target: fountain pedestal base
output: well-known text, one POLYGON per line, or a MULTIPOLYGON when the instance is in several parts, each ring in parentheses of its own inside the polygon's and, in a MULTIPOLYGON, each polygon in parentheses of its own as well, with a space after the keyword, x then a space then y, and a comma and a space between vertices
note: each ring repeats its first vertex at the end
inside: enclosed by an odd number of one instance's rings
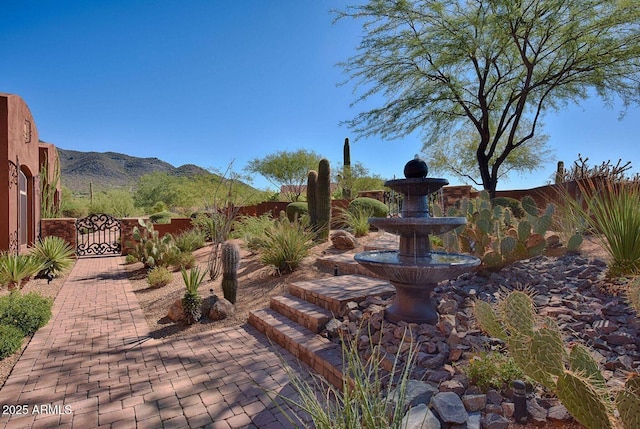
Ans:
POLYGON ((431 300, 431 294, 437 285, 436 283, 415 285, 391 281, 396 289, 396 294, 393 302, 386 312, 387 318, 391 321, 395 323, 402 321, 410 323, 425 324, 435 325, 438 321, 439 317, 437 312, 435 303, 431 300))

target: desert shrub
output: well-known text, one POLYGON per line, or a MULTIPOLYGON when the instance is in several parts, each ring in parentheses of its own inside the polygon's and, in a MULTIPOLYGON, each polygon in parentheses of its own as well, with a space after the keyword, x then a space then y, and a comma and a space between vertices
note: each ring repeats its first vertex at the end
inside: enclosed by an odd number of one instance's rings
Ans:
POLYGON ((136 256, 132 254, 127 254, 125 258, 125 264, 132 264, 138 262, 138 260, 136 256))
POLYGON ((472 358, 465 369, 465 371, 471 382, 485 391, 491 388, 501 390, 505 385, 509 385, 515 380, 522 380, 525 376, 515 363, 512 358, 504 354, 497 352, 485 352, 477 355, 472 358))
POLYGON ((177 252, 174 256, 171 261, 171 265, 172 265, 178 269, 190 269, 196 265, 196 257, 190 252, 177 252))
POLYGON ((54 236, 49 236, 37 241, 31 250, 31 254, 41 262, 43 266, 41 273, 47 276, 51 276, 56 277, 68 271, 73 265, 75 261, 75 252, 71 245, 62 238, 54 236))
POLYGON ((373 212, 362 206, 357 206, 351 209, 339 209, 338 221, 342 227, 347 229, 353 233, 357 237, 361 237, 367 235, 370 229, 369 220, 373 212))
POLYGON ((18 328, 14 326, 5 324, 0 324, 0 360, 11 355, 20 349, 24 337, 24 333, 18 328))
POLYGON ((52 299, 43 297, 36 293, 31 293, 24 295, 16 291, 0 298, 0 324, 10 324, 20 329, 25 335, 30 336, 34 334, 37 330, 48 322, 52 314, 51 310, 53 303, 52 299))
POLYGON ((237 238, 242 239, 246 247, 251 250, 255 251, 259 249, 266 229, 273 226, 274 222, 273 218, 268 212, 258 217, 254 216, 243 216, 236 220, 233 225, 233 230, 231 234, 231 238, 237 238))
POLYGON ((366 197, 359 197, 350 202, 348 207, 349 211, 355 212, 357 210, 363 210, 372 213, 370 217, 387 217, 389 212, 388 208, 385 204, 378 200, 372 198, 366 197))
POLYGON ((610 256, 609 271, 610 276, 619 276, 640 274, 640 240, 637 235, 640 230, 640 186, 634 182, 618 183, 589 181, 577 182, 583 197, 576 199, 566 193, 564 200, 568 204, 580 221, 586 222, 590 231, 610 256))
POLYGON ((3 251, 0 255, 0 285, 6 286, 11 290, 23 287, 32 277, 42 270, 43 264, 40 260, 30 255, 12 254, 3 251))
POLYGON ((182 252, 192 252, 205 246, 206 233, 200 229, 194 228, 188 231, 184 231, 174 237, 174 241, 177 248, 182 252))
POLYGON ((173 274, 165 267, 156 266, 149 271, 147 277, 147 283, 152 287, 160 287, 165 286, 172 282, 173 278, 173 274))
POLYGON ((270 227, 266 229, 264 239, 260 246, 261 260, 264 264, 272 266, 281 273, 293 271, 297 268, 302 260, 307 256, 309 251, 313 246, 314 233, 301 221, 296 218, 292 223, 287 220, 281 220, 277 221, 270 227))
POLYGON ((286 209, 286 213, 287 217, 290 221, 294 221, 296 218, 300 219, 304 216, 309 214, 308 205, 306 202, 294 202, 287 205, 286 209))
POLYGON ((521 203, 516 199, 508 197, 496 197, 491 200, 492 207, 499 206, 509 208, 514 216, 519 219, 524 217, 526 213, 522 207, 521 203))
POLYGON ((149 219, 152 223, 157 224, 167 224, 171 223, 171 213, 167 211, 160 211, 162 212, 157 212, 150 215, 149 214, 149 219))
POLYGON ((418 346, 410 341, 410 334, 405 334, 401 341, 400 350, 409 350, 404 361, 399 351, 395 356, 389 356, 381 345, 370 343, 371 354, 366 360, 358 354, 357 335, 352 339, 343 338, 343 355, 344 381, 341 389, 335 387, 324 379, 314 377, 312 381, 306 380, 288 366, 284 367, 293 388, 297 394, 297 398, 293 399, 288 395, 276 394, 277 399, 281 399, 291 412, 290 416, 296 427, 339 428, 387 428, 398 429, 407 427, 403 419, 407 402, 408 381, 415 364, 418 346), (306 424, 298 415, 299 410, 311 418, 313 426, 306 424), (383 373, 385 364, 393 364, 389 375, 383 373), (386 383, 387 378, 395 383, 386 383))

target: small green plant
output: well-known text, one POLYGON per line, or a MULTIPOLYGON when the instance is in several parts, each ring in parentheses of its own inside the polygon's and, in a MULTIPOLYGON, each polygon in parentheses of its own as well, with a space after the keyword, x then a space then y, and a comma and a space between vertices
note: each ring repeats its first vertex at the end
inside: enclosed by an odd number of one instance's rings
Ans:
POLYGON ((57 277, 67 272, 73 265, 75 261, 75 252, 71 245, 62 238, 54 236, 48 236, 43 239, 37 241, 31 250, 31 254, 43 263, 43 267, 39 274, 49 277, 57 277))
POLYGON ((340 209, 338 219, 342 226, 349 230, 357 237, 366 236, 369 232, 370 227, 369 223, 369 219, 373 214, 373 210, 360 205, 347 209, 340 209))
POLYGON ((265 230, 265 236, 260 248, 262 264, 273 266, 279 273, 284 273, 294 271, 308 254, 313 245, 314 233, 298 219, 291 222, 285 219, 274 222, 273 226, 265 230))
POLYGON ((0 255, 0 284, 7 287, 10 290, 21 289, 31 278, 42 270, 44 265, 40 260, 30 255, 12 254, 3 251, 0 255))
POLYGON ((234 222, 233 230, 231 234, 232 238, 242 239, 247 248, 253 251, 257 251, 261 246, 264 235, 266 229, 273 226, 274 222, 271 214, 267 213, 258 217, 254 216, 243 216, 234 222))
POLYGON ((205 246, 206 233, 196 228, 194 228, 183 232, 179 234, 174 237, 174 241, 177 248, 182 252, 189 252, 189 253, 201 248, 205 246))
POLYGON ((160 211, 162 212, 157 212, 150 215, 149 216, 149 220, 154 224, 167 224, 171 223, 171 216, 172 216, 171 212, 165 211, 160 211))
POLYGON ((223 276, 221 285, 225 299, 234 304, 236 303, 236 299, 238 283, 238 271, 240 260, 240 250, 237 244, 229 242, 225 242, 222 246, 221 252, 222 268, 222 272, 223 276))
POLYGON ((509 386, 512 381, 525 378, 523 372, 520 370, 511 357, 499 352, 492 351, 480 353, 472 358, 469 362, 465 370, 467 375, 473 384, 485 391, 490 388, 499 390, 503 389, 505 385, 509 386))
POLYGON ((17 291, 13 291, 8 295, 0 297, 0 324, 9 324, 18 328, 27 336, 33 335, 37 330, 48 322, 52 315, 51 310, 53 303, 50 298, 44 298, 38 294, 33 292, 24 295, 17 291))
POLYGON ((371 213, 371 217, 379 217, 383 218, 388 216, 389 211, 387 206, 382 202, 373 198, 367 197, 359 197, 350 202, 348 209, 353 212, 359 209, 362 209, 366 211, 371 213))
POLYGON ((190 269, 194 267, 197 263, 196 258, 191 252, 187 252, 177 251, 171 259, 171 265, 177 268, 176 270, 186 269, 190 269))
POLYGON ((147 283, 152 287, 161 287, 167 285, 173 281, 173 274, 165 267, 156 266, 149 271, 147 277, 147 283))
POLYGON ((5 324, 0 324, 0 360, 11 355, 20 349, 24 337, 24 333, 18 328, 14 326, 5 324))
POLYGON ((137 262, 138 262, 138 260, 136 256, 132 254, 127 254, 125 258, 125 264, 133 264, 137 262))
POLYGON ((202 313, 202 299, 198 292, 198 288, 202 283, 206 275, 206 271, 201 272, 200 268, 196 266, 187 272, 185 269, 181 269, 182 276, 186 289, 186 291, 182 299, 183 308, 187 324, 192 324, 200 320, 202 313))
POLYGON ((338 389, 320 377, 314 377, 312 381, 308 381, 284 364, 292 385, 300 399, 294 400, 282 395, 276 395, 284 401, 291 413, 287 413, 295 427, 313 427, 322 429, 345 428, 401 428, 406 406, 406 392, 411 372, 415 364, 415 359, 419 346, 414 343, 409 343, 410 336, 405 332, 400 349, 404 349, 405 344, 409 345, 405 361, 400 360, 400 352, 394 357, 388 357, 380 344, 370 344, 371 355, 365 360, 358 352, 357 335, 352 339, 343 339, 343 365, 344 371, 342 388, 338 389), (296 412, 301 410, 311 418, 313 426, 300 419, 296 412), (391 374, 385 374, 381 368, 391 361, 391 374), (384 383, 393 379, 396 383, 384 383))

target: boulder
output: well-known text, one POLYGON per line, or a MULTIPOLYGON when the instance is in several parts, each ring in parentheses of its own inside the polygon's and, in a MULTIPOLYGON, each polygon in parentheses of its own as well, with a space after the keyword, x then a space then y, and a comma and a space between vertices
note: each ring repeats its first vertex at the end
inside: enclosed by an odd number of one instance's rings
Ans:
POLYGON ((235 312, 235 308, 233 304, 229 301, 224 298, 219 298, 212 306, 209 315, 209 319, 214 320, 221 320, 233 315, 235 312))
POLYGON ((186 317, 184 313, 184 309, 182 303, 182 298, 178 299, 170 306, 167 317, 171 320, 175 322, 181 322, 186 320, 186 317))
POLYGON ((338 230, 333 233, 330 238, 334 247, 340 250, 349 250, 353 249, 359 245, 354 235, 344 230, 338 230))
POLYGON ((408 411, 403 418, 400 427, 410 429, 440 429, 441 427, 439 420, 437 418, 425 404, 419 404, 408 411))

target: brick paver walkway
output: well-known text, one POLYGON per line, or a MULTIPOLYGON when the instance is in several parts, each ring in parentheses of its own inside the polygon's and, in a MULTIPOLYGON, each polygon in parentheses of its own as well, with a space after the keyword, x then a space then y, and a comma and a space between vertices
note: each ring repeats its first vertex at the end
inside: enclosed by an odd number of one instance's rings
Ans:
POLYGON ((292 427, 265 391, 289 395, 294 393, 282 365, 283 358, 295 369, 299 364, 284 349, 273 345, 261 334, 250 326, 217 330, 175 339, 158 340, 150 338, 144 316, 121 265, 122 257, 79 259, 55 301, 52 320, 36 333, 0 392, 0 405, 14 415, 0 415, 0 427, 11 428, 33 427, 40 428, 68 427, 81 428, 178 428, 186 427, 233 428, 245 427, 270 428, 292 427))

